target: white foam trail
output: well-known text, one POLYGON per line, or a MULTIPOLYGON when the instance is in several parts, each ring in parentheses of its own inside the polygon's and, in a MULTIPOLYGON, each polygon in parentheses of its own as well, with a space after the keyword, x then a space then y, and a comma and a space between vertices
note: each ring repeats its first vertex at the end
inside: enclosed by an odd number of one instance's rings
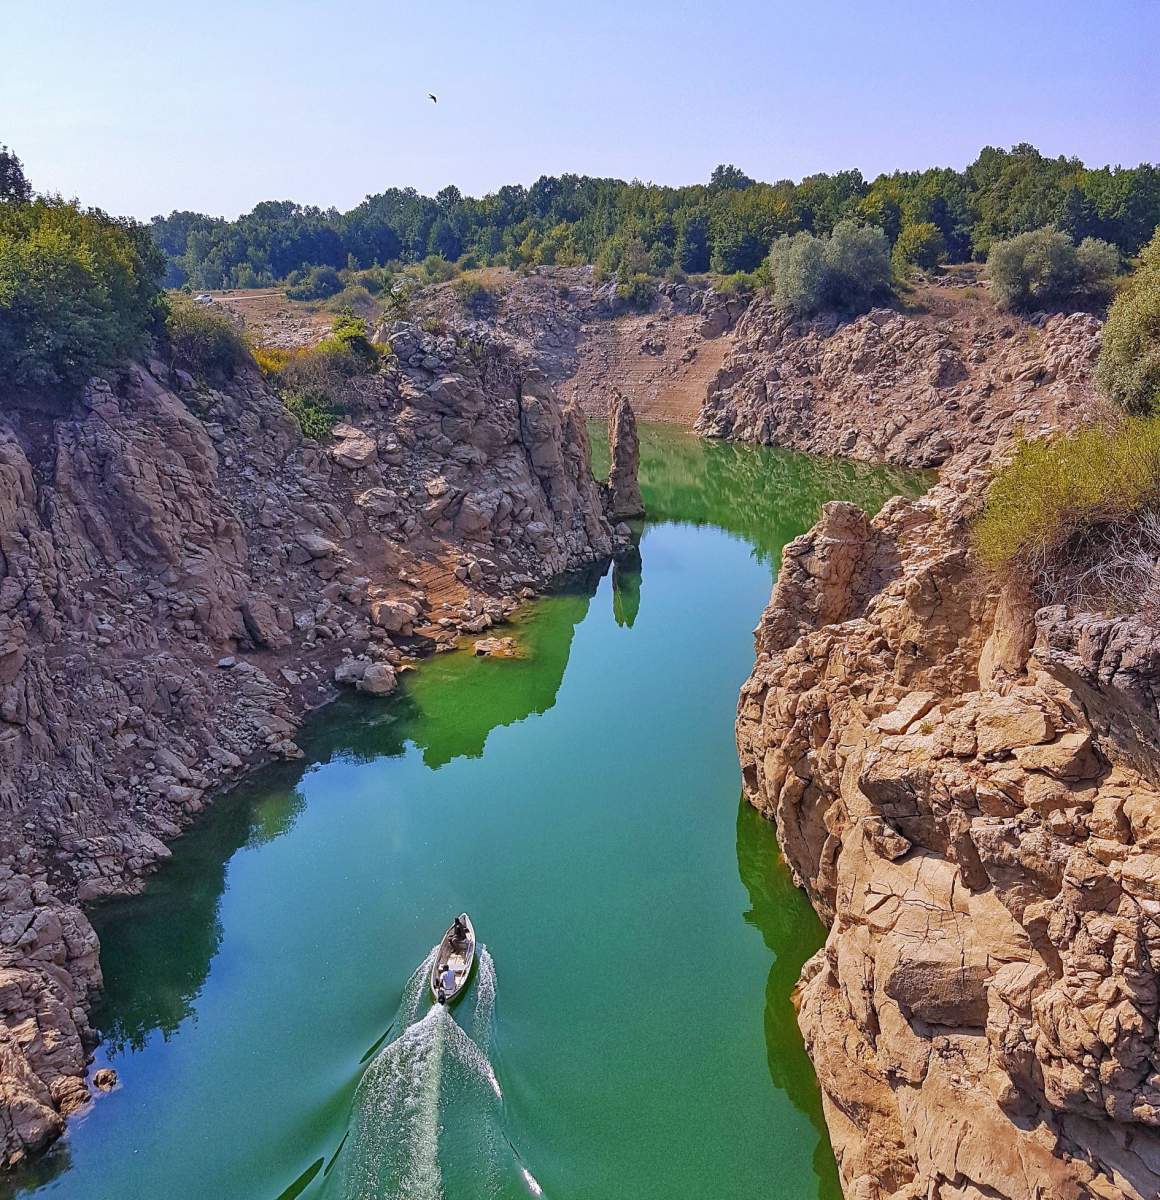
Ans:
POLYGON ((451 1050, 462 1064, 486 1082, 498 1098, 502 1099, 502 1091, 491 1064, 487 1057, 478 1045, 457 1025, 452 1023, 448 1031, 451 1050))
POLYGON ((357 1155, 351 1165, 346 1196, 357 1197, 382 1196, 381 1187, 393 1175, 389 1196, 417 1200, 442 1200, 443 1190, 438 1153, 440 1092, 443 1060, 451 1017, 442 1006, 435 1006, 380 1052, 365 1074, 358 1088, 357 1155), (394 1136, 387 1144, 382 1142, 382 1131, 390 1129, 394 1136))
POLYGON ((538 1182, 527 1168, 521 1167, 521 1174, 531 1194, 538 1197, 543 1195, 542 1189, 538 1182))

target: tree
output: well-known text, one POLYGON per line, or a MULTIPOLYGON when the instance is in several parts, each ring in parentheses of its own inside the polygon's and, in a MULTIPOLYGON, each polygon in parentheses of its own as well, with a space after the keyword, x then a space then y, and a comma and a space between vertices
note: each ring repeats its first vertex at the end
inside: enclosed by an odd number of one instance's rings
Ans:
POLYGON ((904 225, 893 249, 893 262, 902 272, 914 267, 930 270, 935 267, 945 256, 945 244, 941 231, 932 221, 904 225))
POLYGON ((1160 415, 1160 226, 1141 254, 1139 267, 1128 280, 1111 306, 1103 333, 1102 346, 1096 373, 1097 383, 1106 394, 1132 413, 1160 415))
POLYGON ((754 185, 754 181, 738 168, 731 164, 721 164, 714 168, 710 178, 709 187, 711 191, 734 190, 742 190, 754 185))
POLYGON ((164 309, 158 282, 165 262, 147 230, 130 221, 114 219, 97 210, 86 210, 58 199, 38 199, 32 202, 0 204, 0 385, 21 389, 78 388, 91 376, 145 351, 164 309))
POLYGON ((699 274, 709 270, 709 219, 707 214, 701 211, 690 213, 681 224, 678 231, 675 255, 676 262, 682 271, 691 274, 699 274))
POLYGON ((0 203, 27 204, 32 198, 32 188, 25 176, 21 160, 6 146, 0 143, 0 203))
POLYGON ((874 303, 889 297, 891 276, 889 244, 882 230, 876 226, 859 226, 850 220, 836 224, 832 235, 818 237, 806 231, 776 239, 770 251, 770 271, 773 282, 773 300, 778 307, 800 316, 828 309, 863 311, 874 303))
POLYGON ((1077 248, 1066 234, 1051 225, 992 243, 987 262, 993 293, 1000 308, 1021 309, 1065 302, 1106 299, 1111 293, 1119 263, 1118 251, 1108 243, 1088 238, 1077 248))

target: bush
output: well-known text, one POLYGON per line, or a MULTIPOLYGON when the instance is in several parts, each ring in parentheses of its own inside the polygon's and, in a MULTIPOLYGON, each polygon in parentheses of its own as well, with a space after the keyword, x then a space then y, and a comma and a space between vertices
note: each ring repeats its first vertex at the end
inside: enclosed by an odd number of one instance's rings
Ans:
POLYGON ((476 317, 483 317, 492 313, 496 305, 496 293, 481 281, 476 279, 463 278, 456 281, 452 289, 458 301, 464 310, 476 317))
POLYGON ((927 270, 934 269, 945 256, 946 250, 944 238, 938 227, 932 222, 908 223, 903 226, 895 243, 892 257, 895 267, 904 274, 915 267, 927 270))
POLYGON ((313 346, 290 349, 268 347, 254 349, 253 356, 290 413, 298 420, 307 436, 320 439, 328 432, 339 415, 347 411, 357 399, 359 382, 377 370, 382 360, 382 352, 369 339, 365 320, 348 311, 336 318, 329 336, 313 346))
POLYGON ((636 311, 644 312, 650 308, 655 300, 657 293, 656 281, 645 273, 637 273, 626 279, 618 282, 615 289, 617 299, 636 311))
POLYGON ((329 399, 324 393, 313 389, 290 389, 281 393, 281 398, 288 413, 298 421, 304 436, 317 440, 322 440, 330 433, 340 414, 333 408, 329 399))
POLYGON ((174 363, 202 378, 211 379, 229 378, 235 369, 250 359, 249 351, 241 333, 226 313, 207 305, 199 305, 183 294, 175 293, 170 298, 166 324, 166 335, 174 363))
POLYGON ((327 299, 341 291, 343 287, 343 282, 337 270, 329 266, 313 267, 301 280, 292 283, 284 291, 289 299, 302 301, 327 299))
POLYGON ((1142 253, 1139 267, 1129 278, 1110 309, 1103 333, 1102 347, 1096 373, 1097 382, 1105 394, 1135 414, 1160 413, 1160 227, 1142 253))
POLYGON ((1160 505, 1160 418, 1130 418, 1113 428, 1095 426, 1065 437, 1021 442, 1011 463, 997 473, 988 490, 984 512, 974 528, 975 545, 985 565, 1000 575, 1018 571, 1036 579, 1056 562, 1074 555, 1076 542, 1111 526, 1123 525, 1143 511, 1160 505))
POLYGON ((458 274, 458 268, 455 263, 447 260, 438 255, 430 254, 420 264, 419 272, 422 282, 426 284, 435 284, 449 281, 458 274))
POLYGON ((798 315, 806 315, 826 309, 860 312, 891 296, 891 271, 889 243, 883 231, 875 226, 859 226, 850 220, 836 223, 832 236, 817 237, 805 232, 779 237, 773 244, 768 261, 774 302, 778 307, 798 315))
POLYGON ((1014 310, 1049 306, 1072 302, 1099 302, 1111 296, 1119 263, 1119 252, 1109 243, 1088 237, 1077 248, 1066 234, 1051 225, 993 244, 987 259, 988 272, 997 304, 1002 308, 1014 310))
POLYGON ((26 204, 15 193, 9 203, 0 204, 0 384, 22 389, 81 386, 92 374, 115 367, 145 351, 165 309, 158 283, 165 265, 148 232, 130 221, 112 219, 98 210, 82 210, 77 204, 43 198, 26 204))
POLYGON ((326 309, 336 313, 353 312, 366 319, 372 320, 379 315, 379 307, 368 288, 360 283, 350 283, 326 303, 326 309))

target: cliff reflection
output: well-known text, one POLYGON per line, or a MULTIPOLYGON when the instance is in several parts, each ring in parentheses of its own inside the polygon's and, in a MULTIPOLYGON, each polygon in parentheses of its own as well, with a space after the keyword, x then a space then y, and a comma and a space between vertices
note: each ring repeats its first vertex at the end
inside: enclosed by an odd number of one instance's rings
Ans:
MULTIPOLYGON (((640 481, 648 518, 652 522, 670 521, 719 527, 751 542, 759 559, 773 561, 780 550, 785 530, 806 528, 816 520, 823 503, 840 496, 874 512, 894 494, 918 497, 930 483, 921 473, 834 459, 820 459, 774 448, 699 439, 678 428, 661 425, 639 426, 641 449, 640 481)), ((601 422, 591 423, 593 474, 600 479, 608 472, 608 438, 601 422)))
POLYGON ((759 931, 774 957, 765 989, 764 1021, 768 1068, 772 1081, 811 1122, 819 1133, 813 1162, 819 1185, 818 1200, 841 1200, 841 1189, 824 1119, 819 1090, 798 1030, 792 995, 804 962, 824 943, 824 933, 804 894, 796 888, 778 849, 774 828, 741 798, 737 820, 737 858, 740 877, 749 894, 750 907, 743 919, 759 931))

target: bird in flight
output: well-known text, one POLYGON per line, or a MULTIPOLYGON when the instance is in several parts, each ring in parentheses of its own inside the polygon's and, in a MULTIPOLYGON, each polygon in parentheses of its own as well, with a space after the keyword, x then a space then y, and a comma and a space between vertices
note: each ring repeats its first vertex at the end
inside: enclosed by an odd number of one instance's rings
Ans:
POLYGON ((437 99, 436 95, 432 93, 428 93, 428 97, 433 103, 437 103, 437 99))

